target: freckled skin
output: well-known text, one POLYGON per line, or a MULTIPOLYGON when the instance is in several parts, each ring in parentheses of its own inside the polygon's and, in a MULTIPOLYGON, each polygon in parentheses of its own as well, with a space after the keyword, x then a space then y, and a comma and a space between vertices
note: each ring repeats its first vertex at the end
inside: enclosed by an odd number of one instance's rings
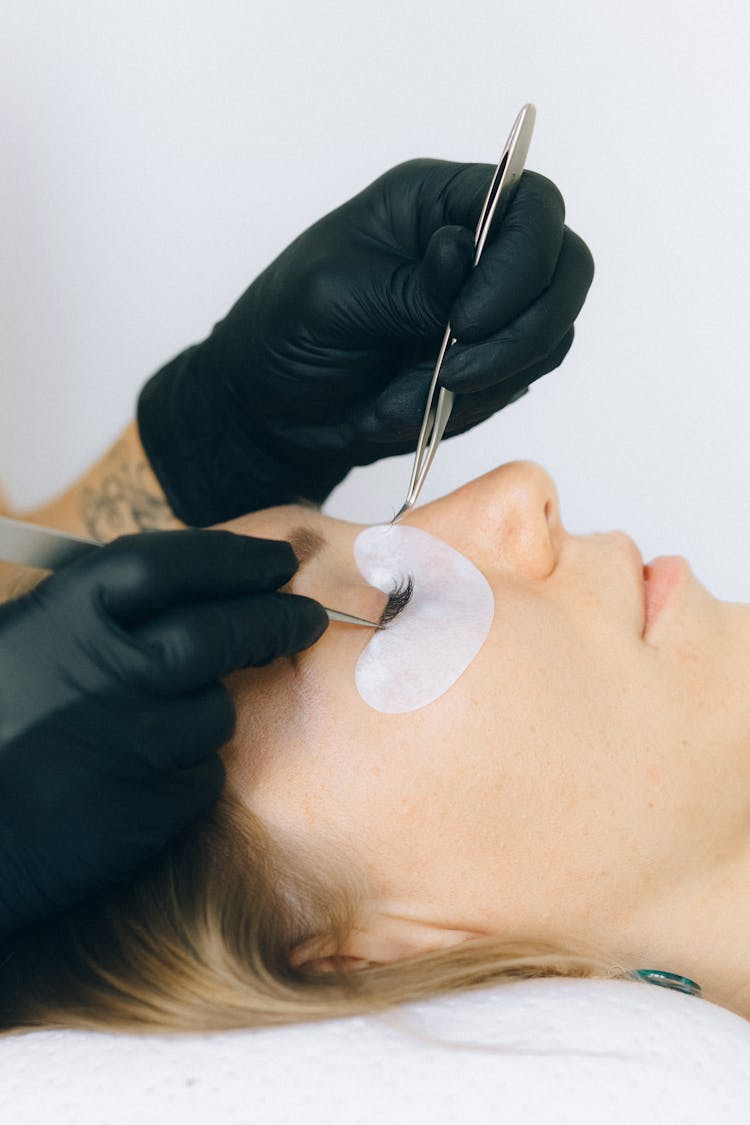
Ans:
MULTIPOLYGON (((473 561, 492 586, 496 614, 488 638, 472 664, 445 694, 421 710, 399 715, 381 714, 366 706, 354 687, 354 667, 370 634, 354 627, 333 626, 299 659, 237 674, 229 681, 238 703, 238 732, 225 753, 230 776, 269 825, 303 830, 320 843, 333 834, 372 881, 371 902, 345 955, 383 961, 483 934, 520 934, 584 944, 634 967, 662 967, 698 980, 708 998, 750 1014, 750 916, 750 609, 717 601, 688 573, 644 636, 642 560, 623 532, 572 536, 563 529, 554 482, 537 464, 514 461, 411 513, 404 521, 441 539, 473 561)), ((290 589, 370 619, 381 614, 386 595, 364 583, 352 557, 358 526, 292 506, 261 511, 225 526, 247 534, 282 538, 293 525, 308 524, 326 539, 326 548, 297 572, 290 589)))

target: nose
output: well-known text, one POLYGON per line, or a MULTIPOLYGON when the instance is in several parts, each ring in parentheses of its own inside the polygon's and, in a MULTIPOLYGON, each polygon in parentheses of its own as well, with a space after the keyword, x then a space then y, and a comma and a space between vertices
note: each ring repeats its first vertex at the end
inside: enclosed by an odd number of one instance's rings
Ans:
POLYGON ((550 475, 538 464, 528 461, 513 461, 505 464, 463 486, 451 494, 416 511, 412 520, 465 553, 482 569, 503 570, 522 578, 541 579, 548 577, 556 567, 565 533, 561 521, 556 487, 550 475))

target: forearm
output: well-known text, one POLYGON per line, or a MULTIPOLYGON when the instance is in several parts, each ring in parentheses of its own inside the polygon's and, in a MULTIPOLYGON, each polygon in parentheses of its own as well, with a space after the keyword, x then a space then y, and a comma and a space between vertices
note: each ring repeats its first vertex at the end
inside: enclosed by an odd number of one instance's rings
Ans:
POLYGON ((152 471, 142 447, 134 421, 107 452, 67 490, 51 501, 38 508, 16 514, 18 518, 105 541, 123 534, 158 529, 180 528, 186 526, 174 516, 152 471))
MULTIPOLYGON (((152 471, 142 447, 135 422, 132 422, 107 452, 70 487, 48 503, 29 510, 10 510, 6 513, 15 518, 94 538, 104 542, 123 534, 158 529, 180 528, 186 526, 174 516, 152 471)), ((0 563, 0 600, 14 593, 20 584, 25 585, 24 575, 37 573, 8 564, 0 563)))

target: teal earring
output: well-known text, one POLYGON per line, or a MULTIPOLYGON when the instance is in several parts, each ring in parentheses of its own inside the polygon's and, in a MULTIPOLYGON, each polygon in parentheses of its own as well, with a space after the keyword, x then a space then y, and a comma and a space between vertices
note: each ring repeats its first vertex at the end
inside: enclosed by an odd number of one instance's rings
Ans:
POLYGON ((656 985, 680 991, 686 994, 700 997, 702 994, 700 985, 686 977, 658 969, 639 969, 633 971, 630 975, 656 985))

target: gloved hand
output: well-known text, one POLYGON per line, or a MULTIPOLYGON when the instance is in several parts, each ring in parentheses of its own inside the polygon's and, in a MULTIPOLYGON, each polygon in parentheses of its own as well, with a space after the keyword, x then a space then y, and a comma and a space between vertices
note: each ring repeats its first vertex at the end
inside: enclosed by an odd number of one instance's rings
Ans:
POLYGON ((215 751, 232 735, 234 707, 219 677, 246 665, 261 665, 309 646, 325 629, 328 620, 320 604, 306 598, 275 592, 298 568, 288 543, 247 538, 222 531, 176 531, 127 536, 69 565, 22 598, 0 607, 0 935, 68 906, 109 883, 124 880, 218 798, 224 782, 224 766, 215 751))
POLYGON ((437 353, 448 320, 459 342, 448 353, 441 372, 441 384, 459 394, 445 436, 462 433, 517 397, 535 380, 559 365, 571 345, 575 320, 593 277, 593 262, 585 243, 564 225, 564 203, 555 185, 537 173, 525 172, 503 221, 494 225, 477 268, 472 271, 473 235, 494 168, 419 158, 397 166, 304 232, 257 278, 207 340, 181 354, 151 379, 140 396, 138 419, 145 451, 175 513, 188 524, 205 525, 257 508, 306 498, 320 503, 352 467, 414 449, 437 353))

